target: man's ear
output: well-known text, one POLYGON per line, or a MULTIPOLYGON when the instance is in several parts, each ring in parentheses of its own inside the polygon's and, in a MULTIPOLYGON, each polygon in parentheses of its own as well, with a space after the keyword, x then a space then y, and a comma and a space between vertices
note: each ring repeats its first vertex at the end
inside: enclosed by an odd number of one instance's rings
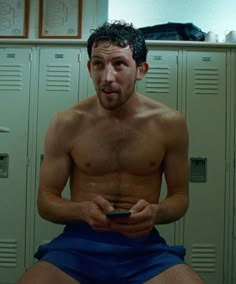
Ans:
POLYGON ((148 63, 144 62, 142 63, 139 65, 138 64, 137 70, 137 74, 136 78, 137 80, 141 80, 145 75, 147 72, 149 68, 149 67, 148 63))
POLYGON ((87 63, 87 68, 90 75, 91 77, 91 63, 90 59, 87 63))

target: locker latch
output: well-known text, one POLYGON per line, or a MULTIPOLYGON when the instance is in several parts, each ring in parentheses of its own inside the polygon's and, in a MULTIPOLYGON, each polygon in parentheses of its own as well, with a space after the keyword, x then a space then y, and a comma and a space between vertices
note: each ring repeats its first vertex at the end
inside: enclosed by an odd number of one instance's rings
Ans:
POLYGON ((7 178, 8 176, 9 160, 9 155, 7 154, 1 154, 0 152, 0 178, 7 178))
POLYGON ((207 158, 190 158, 190 181, 193 182, 206 182, 207 180, 207 158))

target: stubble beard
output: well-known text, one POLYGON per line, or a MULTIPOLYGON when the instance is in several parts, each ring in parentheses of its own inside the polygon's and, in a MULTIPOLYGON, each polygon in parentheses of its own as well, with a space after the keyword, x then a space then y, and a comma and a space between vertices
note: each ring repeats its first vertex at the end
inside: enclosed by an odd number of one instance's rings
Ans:
POLYGON ((110 98, 102 97, 102 95, 100 95, 98 96, 100 104, 104 109, 112 111, 112 110, 116 110, 120 108, 130 99, 131 95, 123 98, 123 99, 118 93, 116 98, 110 98))

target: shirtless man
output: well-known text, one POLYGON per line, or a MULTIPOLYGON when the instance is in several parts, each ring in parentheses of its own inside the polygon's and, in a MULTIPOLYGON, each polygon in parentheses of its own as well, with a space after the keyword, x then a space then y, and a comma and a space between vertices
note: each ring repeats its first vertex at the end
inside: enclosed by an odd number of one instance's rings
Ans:
POLYGON ((40 247, 36 255, 39 260, 23 275, 17 284, 33 284, 124 283, 139 284, 143 283, 202 284, 202 279, 183 262, 184 250, 182 246, 169 246, 160 236, 154 225, 164 224, 176 221, 184 215, 188 207, 188 136, 185 121, 180 113, 136 92, 135 85, 137 80, 141 80, 149 69, 146 61, 147 49, 142 35, 131 25, 117 22, 106 23, 91 34, 87 45, 89 58, 88 69, 96 90, 96 94, 55 115, 50 124, 46 135, 44 159, 41 166, 38 199, 38 207, 40 215, 51 222, 66 224, 64 232, 48 244, 40 247), (115 210, 129 210, 131 214, 125 217, 107 218, 106 213, 115 210), (163 173, 167 183, 167 195, 164 201, 159 202, 161 183, 163 173), (72 197, 68 200, 60 196, 69 178, 72 197))

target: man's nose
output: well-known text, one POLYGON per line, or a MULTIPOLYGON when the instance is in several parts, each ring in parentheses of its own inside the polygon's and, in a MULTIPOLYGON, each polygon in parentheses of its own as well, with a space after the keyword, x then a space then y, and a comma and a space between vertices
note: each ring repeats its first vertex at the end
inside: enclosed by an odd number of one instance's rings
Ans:
POLYGON ((105 69, 104 68, 103 77, 103 81, 108 82, 110 82, 114 81, 114 70, 112 66, 111 65, 107 65, 105 69))

